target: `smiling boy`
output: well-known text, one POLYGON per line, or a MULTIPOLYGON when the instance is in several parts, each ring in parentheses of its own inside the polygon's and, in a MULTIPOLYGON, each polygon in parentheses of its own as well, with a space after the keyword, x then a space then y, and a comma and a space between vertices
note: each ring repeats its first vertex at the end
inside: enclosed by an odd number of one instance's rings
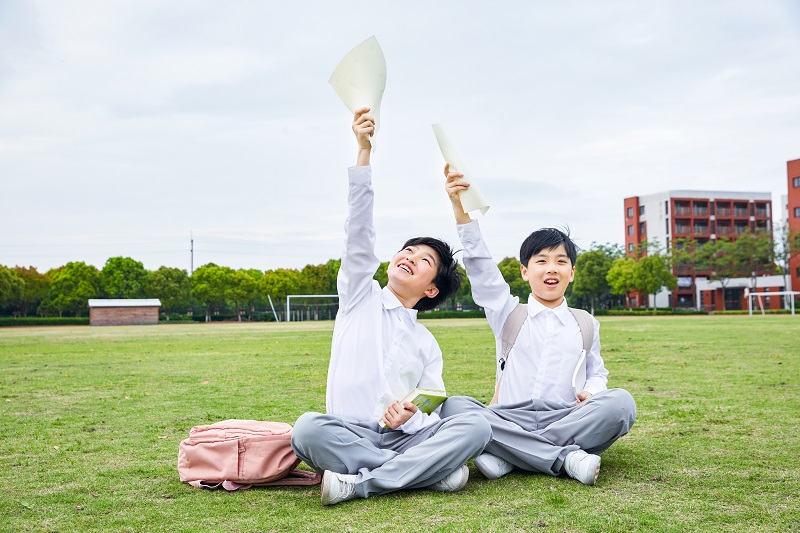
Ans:
POLYGON ((295 422, 291 444, 298 457, 323 474, 321 498, 324 505, 405 489, 424 488, 452 493, 463 488, 469 478, 466 462, 480 453, 491 437, 491 430, 487 421, 477 413, 469 413, 442 420, 436 411, 427 415, 410 403, 397 401, 416 387, 444 390, 442 353, 432 334, 416 320, 417 311, 432 309, 459 289, 461 277, 449 245, 437 239, 425 237, 409 239, 388 263, 388 284, 382 289, 373 278, 380 263, 374 252, 375 242, 370 157, 374 122, 366 107, 356 111, 352 127, 358 143, 357 165, 349 169, 349 213, 345 226, 345 247, 338 276, 339 309, 333 335, 326 393, 327 414, 305 413, 295 422))
POLYGON ((557 229, 547 228, 535 231, 525 239, 520 248, 521 277, 530 284, 531 291, 523 321, 510 352, 503 356, 503 333, 506 322, 519 305, 518 298, 511 294, 481 235, 478 223, 464 213, 458 193, 470 187, 461 173, 451 171, 445 166, 446 190, 451 201, 459 235, 464 249, 464 261, 475 303, 483 307, 496 340, 498 358, 496 404, 487 407, 471 397, 450 397, 442 407, 442 416, 474 412, 480 412, 491 424, 493 436, 484 453, 475 459, 475 465, 487 478, 496 479, 517 468, 524 471, 544 473, 555 476, 563 472, 584 484, 593 485, 599 476, 600 453, 629 431, 635 420, 636 406, 630 394, 622 389, 607 389, 607 373, 600 355, 599 322, 589 316, 592 331, 591 346, 585 353, 585 371, 581 375, 582 329, 563 296, 573 278, 577 249, 567 234, 557 229), (573 389, 576 374, 580 388, 573 389))

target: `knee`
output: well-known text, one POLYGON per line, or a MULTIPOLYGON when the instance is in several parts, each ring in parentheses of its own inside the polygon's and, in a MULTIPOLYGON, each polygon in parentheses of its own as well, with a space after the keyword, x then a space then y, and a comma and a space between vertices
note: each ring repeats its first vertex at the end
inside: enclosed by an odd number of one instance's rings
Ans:
POLYGON ((473 438, 476 444, 481 443, 480 449, 485 448, 491 440, 492 436, 492 430, 490 422, 478 412, 469 412, 462 415, 460 415, 466 418, 472 428, 472 432, 473 438))
POLYGON ((294 425, 292 430, 291 443, 292 447, 296 450, 303 449, 304 445, 313 441, 319 427, 318 420, 320 413, 310 412, 306 412, 298 418, 294 425))
POLYGON ((465 396, 453 396, 448 398, 442 405, 440 411, 440 418, 446 418, 457 414, 466 413, 475 402, 472 398, 465 396))
POLYGON ((608 390, 615 411, 623 422, 627 423, 629 429, 632 426, 636 418, 636 404, 634 399, 628 391, 620 388, 608 390))
POLYGON ((446 420, 445 423, 452 428, 456 428, 468 441, 481 450, 489 443, 492 437, 492 429, 488 420, 478 412, 466 412, 454 416, 446 420))

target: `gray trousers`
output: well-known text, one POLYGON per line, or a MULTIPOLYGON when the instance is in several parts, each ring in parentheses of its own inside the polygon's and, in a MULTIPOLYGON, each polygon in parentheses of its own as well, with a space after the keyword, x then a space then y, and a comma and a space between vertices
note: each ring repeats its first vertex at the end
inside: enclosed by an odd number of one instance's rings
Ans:
POLYGON ((636 417, 636 405, 631 395, 623 389, 608 389, 592 396, 584 405, 565 407, 559 403, 537 400, 530 400, 515 404, 485 406, 471 397, 459 396, 447 398, 441 409, 442 418, 467 413, 480 413, 489 421, 492 431, 492 439, 485 451, 501 458, 522 470, 544 473, 555 476, 559 475, 567 455, 571 452, 580 449, 593 454, 599 454, 604 451, 619 438, 627 433, 633 425, 636 417))
POLYGON ((320 473, 325 470, 346 474, 356 474, 356 494, 362 498, 403 489, 412 489, 426 487, 439 481, 482 452, 492 435, 488 421, 477 412, 454 416, 431 425, 414 434, 380 427, 377 423, 358 423, 333 415, 309 412, 302 415, 294 424, 291 443, 296 455, 320 473))

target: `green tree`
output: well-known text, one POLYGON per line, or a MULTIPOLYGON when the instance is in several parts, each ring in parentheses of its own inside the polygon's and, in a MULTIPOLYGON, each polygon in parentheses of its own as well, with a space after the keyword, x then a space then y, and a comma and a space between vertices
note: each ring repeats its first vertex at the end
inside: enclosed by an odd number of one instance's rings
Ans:
POLYGON ((11 307, 20 300, 25 288, 25 283, 15 270, 2 265, 0 265, 0 309, 11 307))
MULTIPOLYGON (((326 262, 326 266, 330 272, 330 276, 331 284, 326 290, 326 294, 338 294, 337 284, 338 274, 341 264, 341 259, 331 259, 326 262)), ((388 268, 388 262, 387 265, 388 268)))
POLYGON ((229 291, 231 286, 230 275, 231 269, 228 267, 220 267, 213 263, 208 263, 195 270, 191 278, 192 294, 197 301, 204 305, 205 311, 205 321, 210 322, 211 310, 211 306, 223 304, 229 296, 229 291))
MULTIPOLYGON (((634 273, 636 266, 636 261, 631 258, 618 258, 613 261, 610 269, 607 275, 607 280, 611 288, 612 294, 626 295, 637 288, 634 279, 634 273)), ((626 304, 626 308, 629 307, 628 297, 625 297, 626 304)))
POLYGON ((520 266, 520 261, 513 257, 506 257, 498 263, 498 267, 504 279, 509 286, 511 294, 518 297, 522 303, 526 303, 531 292, 530 284, 521 277, 520 266))
POLYGON ((39 273, 36 268, 32 266, 28 268, 17 266, 13 269, 24 282, 24 286, 14 307, 24 316, 28 316, 29 313, 37 308, 47 295, 52 281, 45 273, 39 273))
POLYGON ((140 298, 144 296, 147 273, 141 262, 128 257, 113 257, 108 259, 100 273, 100 286, 104 294, 110 298, 140 298))
POLYGON ((381 287, 385 287, 388 283, 388 269, 389 261, 385 262, 381 262, 373 278, 378 281, 381 287))
POLYGON ((243 271, 254 280, 254 286, 247 304, 251 318, 256 309, 265 309, 267 305, 260 292, 258 289, 258 285, 264 275, 263 271, 256 269, 244 269, 243 271))
POLYGON ((709 271, 709 280, 713 281, 717 281, 721 284, 723 294, 722 303, 723 311, 726 308, 724 294, 727 286, 731 278, 739 274, 741 269, 737 262, 734 252, 734 246, 731 240, 724 238, 718 238, 718 239, 707 242, 696 248, 694 254, 697 269, 703 271, 709 271))
POLYGON ((99 272, 96 267, 82 262, 70 262, 65 265, 48 273, 53 280, 48 295, 39 307, 46 313, 55 312, 60 316, 65 312, 69 312, 78 317, 87 308, 89 299, 98 297, 100 293, 99 282, 99 272))
POLYGON ((227 273, 229 286, 227 290, 226 295, 236 312, 238 321, 242 321, 242 312, 249 309, 249 305, 254 299, 258 284, 258 280, 253 278, 247 271, 243 270, 231 271, 227 273))
POLYGON ((158 298, 161 302, 161 310, 167 313, 181 311, 185 311, 190 305, 190 298, 191 286, 190 279, 186 271, 181 269, 162 266, 157 270, 149 272, 145 281, 145 286, 144 291, 145 297, 152 298, 158 298))
POLYGON ((300 274, 296 269, 277 269, 266 271, 258 285, 258 289, 262 295, 266 300, 271 300, 278 313, 285 312, 285 304, 286 296, 292 294, 299 294, 301 285, 300 274))
POLYGON ((452 308, 456 309, 458 304, 461 304, 462 308, 471 308, 476 307, 472 297, 470 281, 466 274, 464 267, 459 263, 457 267, 462 275, 462 283, 458 291, 453 295, 454 307, 452 308))
POLYGON ((649 295, 654 295, 663 288, 674 290, 677 284, 675 276, 672 274, 668 259, 667 257, 659 253, 651 253, 639 259, 635 264, 633 271, 633 281, 635 289, 649 295))
POLYGON ((591 313, 594 314, 595 310, 595 301, 598 296, 609 291, 609 285, 607 280, 607 276, 613 261, 611 256, 601 249, 595 249, 580 254, 576 260, 574 280, 572 286, 572 291, 575 295, 582 296, 588 296, 590 299, 591 313))
POLYGON ((736 238, 733 242, 733 254, 737 264, 743 273, 751 278, 751 289, 756 290, 756 278, 762 275, 773 274, 775 270, 775 246, 771 235, 767 232, 753 232, 747 231, 736 238))
POLYGON ((800 254, 800 232, 792 230, 786 222, 777 228, 778 239, 776 243, 776 253, 775 251, 776 260, 780 266, 784 279, 785 290, 791 290, 791 261, 800 254))
POLYGON ((682 238, 676 239, 671 251, 671 262, 677 275, 680 276, 689 276, 694 277, 698 268, 697 250, 701 245, 697 244, 693 237, 688 238, 682 238))

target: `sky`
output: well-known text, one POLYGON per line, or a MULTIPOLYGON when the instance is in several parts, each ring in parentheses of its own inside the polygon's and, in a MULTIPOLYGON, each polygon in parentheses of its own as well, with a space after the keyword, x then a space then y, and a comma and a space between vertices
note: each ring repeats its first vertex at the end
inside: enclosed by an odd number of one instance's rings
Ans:
POLYGON ((800 3, 793 0, 566 1, 440 2, 125 0, 102 2, 0 0, 0 265, 36 266, 40 272, 79 260, 101 268, 110 256, 132 257, 152 270, 164 265, 189 270, 210 262, 234 268, 298 268, 340 257, 346 213, 347 168, 355 163, 356 145, 350 126, 352 117, 327 81, 340 59, 355 45, 375 34, 387 61, 387 83, 381 110, 379 147, 372 157, 378 257, 387 261, 409 236, 431 235, 459 245, 449 202, 444 191, 443 160, 430 125, 441 122, 491 206, 485 216, 475 212, 495 260, 518 255, 519 244, 533 229, 567 226, 579 247, 624 242, 623 198, 679 189, 771 192, 777 224, 787 186, 786 161, 800 158, 800 3))

